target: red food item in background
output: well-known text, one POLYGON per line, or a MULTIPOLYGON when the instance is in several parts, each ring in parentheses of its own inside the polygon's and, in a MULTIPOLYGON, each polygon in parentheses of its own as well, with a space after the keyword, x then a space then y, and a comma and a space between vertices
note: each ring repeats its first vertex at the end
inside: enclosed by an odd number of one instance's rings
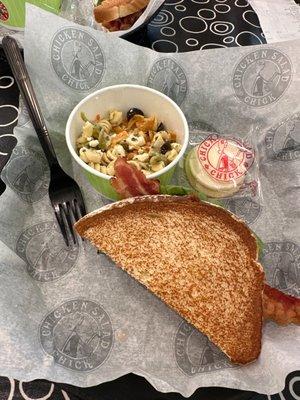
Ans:
POLYGON ((138 170, 135 166, 128 163, 125 158, 118 158, 114 165, 115 173, 115 177, 111 178, 110 182, 118 194, 123 198, 136 197, 136 196, 149 195, 159 194, 159 190, 160 184, 158 180, 148 179, 142 172, 138 170))
POLYGON ((111 32, 122 30, 126 30, 130 28, 137 20, 142 14, 143 13, 145 9, 143 9, 127 16, 108 22, 104 23, 102 23, 103 26, 111 32))
POLYGON ((264 288, 263 299, 263 313, 264 319, 270 319, 281 325, 286 325, 292 323, 296 324, 300 324, 300 299, 286 294, 277 289, 273 288, 266 284, 265 284, 264 288))
POLYGON ((9 17, 9 13, 5 5, 0 1, 0 19, 4 21, 7 21, 9 17))

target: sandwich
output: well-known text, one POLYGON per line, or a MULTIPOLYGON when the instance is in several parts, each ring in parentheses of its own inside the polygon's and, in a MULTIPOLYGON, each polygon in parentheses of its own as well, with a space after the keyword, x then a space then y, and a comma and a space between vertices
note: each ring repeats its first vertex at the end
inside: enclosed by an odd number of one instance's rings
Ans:
POLYGON ((98 5, 94 9, 94 16, 96 21, 102 24, 106 28, 111 31, 124 30, 130 28, 144 11, 148 4, 150 0, 105 0, 98 2, 98 5))
POLYGON ((193 196, 150 195, 122 200, 104 207, 85 216, 75 224, 75 228, 82 237, 89 240, 102 252, 106 254, 119 266, 205 335, 228 356, 233 363, 246 364, 253 361, 260 355, 261 347, 263 308, 264 272, 258 261, 258 249, 255 237, 245 224, 223 208, 204 202, 193 196))

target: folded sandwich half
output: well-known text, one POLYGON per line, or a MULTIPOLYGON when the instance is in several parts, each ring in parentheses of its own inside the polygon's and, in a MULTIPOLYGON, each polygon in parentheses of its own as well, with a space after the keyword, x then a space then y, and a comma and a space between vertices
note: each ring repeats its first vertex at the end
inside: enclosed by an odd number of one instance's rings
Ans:
POLYGON ((90 241, 99 249, 110 257, 115 263, 145 286, 189 322, 202 332, 230 358, 232 362, 242 364, 251 362, 259 356, 261 348, 262 308, 262 297, 264 281, 263 269, 257 261, 258 251, 255 237, 244 223, 222 208, 205 203, 191 196, 172 196, 156 195, 124 200, 104 207, 87 215, 74 225, 79 234, 90 241))

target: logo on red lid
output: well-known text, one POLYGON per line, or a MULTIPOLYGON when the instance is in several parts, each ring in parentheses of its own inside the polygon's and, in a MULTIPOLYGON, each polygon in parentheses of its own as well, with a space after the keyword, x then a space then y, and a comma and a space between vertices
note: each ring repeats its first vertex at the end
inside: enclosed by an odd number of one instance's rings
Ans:
POLYGON ((5 5, 0 1, 0 19, 3 21, 7 21, 9 17, 9 13, 5 5))
POLYGON ((199 161, 207 173, 214 179, 218 181, 228 182, 229 181, 237 180, 245 175, 253 163, 254 157, 254 150, 246 143, 234 138, 219 137, 218 135, 210 135, 198 146, 197 153, 199 161))

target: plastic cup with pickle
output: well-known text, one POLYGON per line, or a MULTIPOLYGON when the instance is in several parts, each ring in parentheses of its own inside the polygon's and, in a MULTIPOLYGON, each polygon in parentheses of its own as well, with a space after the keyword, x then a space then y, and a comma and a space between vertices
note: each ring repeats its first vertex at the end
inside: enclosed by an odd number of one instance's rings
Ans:
POLYGON ((112 200, 119 200, 119 196, 112 186, 110 180, 114 175, 114 163, 119 157, 123 157, 130 163, 143 172, 148 179, 158 179, 161 185, 169 185, 176 165, 183 156, 188 144, 189 133, 187 121, 182 111, 174 101, 160 92, 150 88, 137 85, 124 84, 107 87, 90 94, 77 104, 69 116, 66 127, 66 142, 72 157, 82 169, 91 185, 104 196, 112 200))

